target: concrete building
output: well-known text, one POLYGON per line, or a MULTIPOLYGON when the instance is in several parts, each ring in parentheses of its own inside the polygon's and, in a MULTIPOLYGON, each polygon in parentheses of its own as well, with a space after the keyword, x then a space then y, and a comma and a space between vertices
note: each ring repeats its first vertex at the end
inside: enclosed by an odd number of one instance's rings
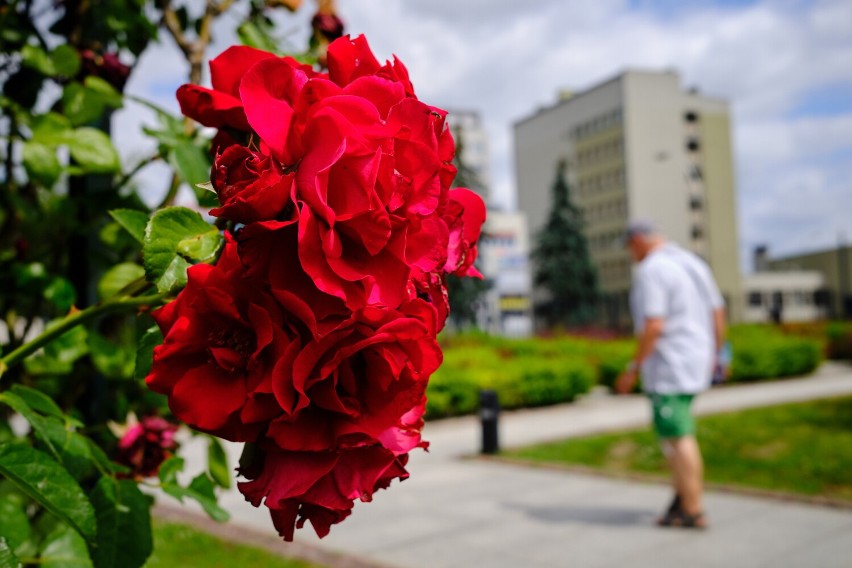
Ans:
MULTIPOLYGON (((479 328, 494 334, 516 337, 524 337, 533 333, 530 294, 532 289, 529 267, 529 240, 525 215, 521 213, 501 211, 489 207, 478 246, 479 254, 476 265, 491 285, 481 305, 477 307, 477 323, 479 328)), ((490 196, 491 166, 487 134, 478 111, 448 111, 448 121, 456 142, 456 148, 461 166, 468 171, 460 171, 456 183, 465 185, 480 194, 488 205, 490 196)))
MULTIPOLYGON (((478 184, 464 179, 464 183, 471 186, 470 188, 478 192, 488 205, 489 199, 489 189, 491 185, 491 172, 490 153, 487 134, 478 111, 459 110, 457 111, 448 111, 447 120, 456 142, 456 148, 460 163, 475 177, 478 184)), ((460 172, 459 178, 471 177, 464 172, 460 172)))
POLYGON ((742 321, 750 323, 787 322, 806 322, 824 319, 828 314, 828 309, 820 299, 820 294, 826 284, 823 274, 817 271, 775 271, 757 272, 743 277, 743 285, 746 295, 742 321))
POLYGON ((519 209, 527 215, 530 233, 534 237, 542 227, 550 210, 551 190, 559 160, 567 160, 574 202, 583 210, 591 255, 597 267, 606 300, 607 322, 623 326, 627 319, 627 301, 632 265, 621 240, 629 219, 640 218, 654 222, 668 238, 701 255, 710 265, 729 306, 729 315, 734 321, 741 318, 743 299, 738 257, 738 238, 729 114, 727 102, 681 89, 677 73, 669 72, 628 71, 579 93, 563 93, 556 105, 542 109, 514 125, 516 170, 519 209))
POLYGON ((852 245, 841 244, 836 248, 788 256, 767 261, 768 268, 774 271, 787 270, 800 270, 815 271, 822 275, 824 285, 818 296, 817 301, 825 305, 828 317, 835 319, 852 319, 852 245))
POLYGON ((526 337, 533 333, 533 325, 530 296, 532 288, 528 262, 530 250, 525 216, 520 213, 489 210, 479 243, 479 255, 477 262, 478 269, 493 283, 486 295, 485 305, 479 316, 479 327, 490 333, 513 337, 526 337))

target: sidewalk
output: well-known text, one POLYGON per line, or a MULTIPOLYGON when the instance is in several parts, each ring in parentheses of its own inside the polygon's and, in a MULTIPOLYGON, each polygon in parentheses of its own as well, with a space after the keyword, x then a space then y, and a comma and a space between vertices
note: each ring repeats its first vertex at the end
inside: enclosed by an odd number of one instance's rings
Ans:
MULTIPOLYGON (((428 423, 423 434, 431 442, 430 453, 414 452, 408 467, 412 478, 376 494, 373 503, 356 505, 353 515, 320 541, 309 528, 296 533, 298 543, 355 556, 378 565, 403 568, 478 567, 664 567, 668 566, 813 567, 849 566, 852 555, 852 511, 712 492, 705 497, 711 528, 703 533, 654 528, 653 520, 670 498, 669 489, 661 485, 461 458, 479 451, 479 426, 475 416, 428 423)), ((596 393, 574 404, 502 414, 501 445, 507 447, 646 425, 650 419, 648 405, 642 396, 617 397, 596 393)), ((852 367, 829 363, 811 378, 713 389, 697 400, 696 412, 702 414, 847 394, 852 394, 852 367)), ((265 510, 254 510, 235 490, 222 497, 221 504, 232 513, 232 524, 267 533, 274 532, 265 510)))

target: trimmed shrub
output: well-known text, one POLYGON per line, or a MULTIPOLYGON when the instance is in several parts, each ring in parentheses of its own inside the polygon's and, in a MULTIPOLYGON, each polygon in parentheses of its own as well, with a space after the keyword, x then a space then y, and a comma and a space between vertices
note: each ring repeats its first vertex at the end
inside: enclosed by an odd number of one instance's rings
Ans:
POLYGON ((729 335, 733 353, 730 382, 762 380, 803 375, 813 371, 821 364, 823 347, 821 341, 789 335, 785 335, 776 329, 769 326, 737 326, 732 328, 729 335))
POLYGON ((826 331, 825 336, 827 340, 826 350, 827 350, 826 356, 831 359, 852 359, 852 323, 848 322, 831 322, 826 325, 826 331))
POLYGON ((432 376, 427 393, 427 419, 473 413, 478 409, 479 393, 482 389, 496 390, 502 408, 509 409, 547 405, 572 401, 592 387, 596 379, 596 367, 588 360, 587 349, 569 343, 560 344, 553 340, 510 340, 489 338, 478 344, 468 335, 444 341, 445 354, 443 366, 432 376), (577 355, 577 351, 583 351, 585 355, 577 355))

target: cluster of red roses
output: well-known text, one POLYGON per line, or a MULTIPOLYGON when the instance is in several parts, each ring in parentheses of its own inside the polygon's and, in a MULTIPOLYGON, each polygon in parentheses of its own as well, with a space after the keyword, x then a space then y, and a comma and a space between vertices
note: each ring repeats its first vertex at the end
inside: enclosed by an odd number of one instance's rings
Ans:
POLYGON ((478 276, 473 264, 485 209, 481 198, 467 189, 452 189, 454 142, 445 121, 446 113, 417 100, 404 65, 397 60, 380 65, 362 36, 339 38, 328 47, 327 75, 292 59, 245 47, 232 47, 211 62, 212 90, 187 84, 177 91, 183 113, 205 125, 218 128, 211 182, 221 205, 210 212, 239 226, 216 265, 191 266, 186 287, 175 300, 153 314, 166 339, 155 351, 149 387, 168 396, 173 414, 193 427, 233 441, 253 442, 260 456, 241 465, 239 490, 256 506, 265 503, 280 534, 287 540, 309 519, 320 537, 350 514, 355 499, 369 500, 373 492, 409 475, 404 468, 410 450, 427 445, 420 438, 427 380, 443 360, 436 338, 447 317, 446 274, 478 276))

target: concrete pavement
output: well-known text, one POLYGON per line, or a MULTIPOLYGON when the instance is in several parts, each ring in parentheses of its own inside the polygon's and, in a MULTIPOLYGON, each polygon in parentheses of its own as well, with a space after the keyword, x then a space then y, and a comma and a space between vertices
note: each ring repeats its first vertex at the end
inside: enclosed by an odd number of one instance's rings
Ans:
MULTIPOLYGON (((408 468, 412 478, 376 494, 372 503, 357 503, 353 515, 320 541, 308 527, 295 535, 301 546, 328 552, 343 553, 377 565, 404 568, 464 567, 468 566, 549 568, 565 566, 596 567, 644 566, 852 567, 852 511, 748 496, 710 492, 705 501, 711 528, 705 532, 655 528, 652 522, 671 497, 666 486, 487 461, 463 459, 479 450, 479 426, 475 416, 428 423, 423 434, 431 443, 430 453, 414 452, 408 468)), ((501 439, 504 448, 649 424, 649 407, 643 396, 615 397, 597 392, 573 404, 502 414, 501 439)), ((714 389, 698 398, 695 412, 702 414, 833 396, 852 394, 852 367, 827 362, 813 377, 714 389)), ((275 534, 265 510, 254 509, 234 490, 219 501, 232 515, 232 525, 267 534, 275 534)), ((189 445, 186 449, 189 464, 201 457, 204 447, 189 445)), ((235 464, 239 446, 229 447, 235 464)), ((281 552, 288 553, 288 545, 281 543, 281 552)))

